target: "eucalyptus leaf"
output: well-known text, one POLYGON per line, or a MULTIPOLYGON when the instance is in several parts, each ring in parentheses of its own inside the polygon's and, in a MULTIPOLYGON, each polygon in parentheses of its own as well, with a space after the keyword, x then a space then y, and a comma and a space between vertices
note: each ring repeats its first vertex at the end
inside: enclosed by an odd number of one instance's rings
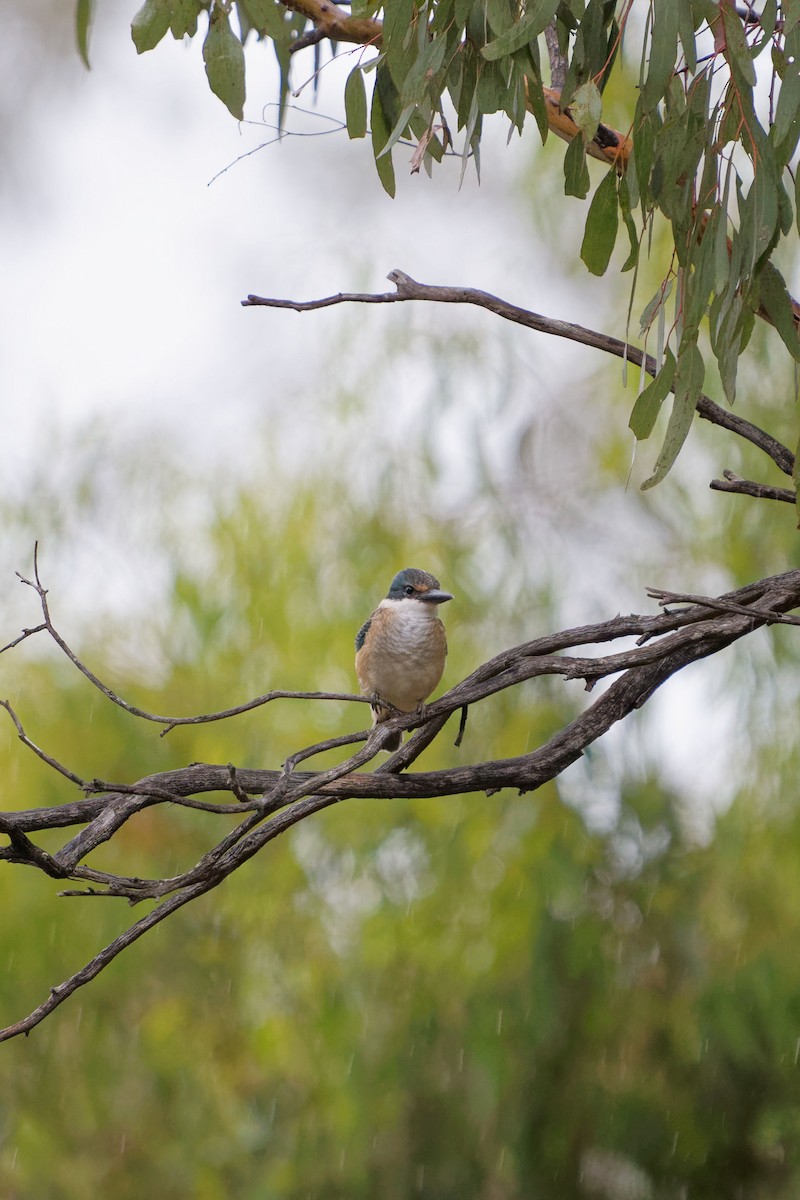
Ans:
POLYGON ((759 276, 759 296, 761 304, 789 352, 796 361, 800 361, 800 342, 792 304, 784 279, 772 263, 766 262, 759 276))
POLYGON ((145 0, 145 2, 133 17, 131 24, 131 34, 137 53, 141 54, 152 49, 159 43, 169 30, 172 16, 172 0, 145 0))
POLYGON ((585 149, 582 137, 576 135, 568 145, 564 158, 565 194, 584 199, 588 193, 590 186, 590 178, 586 158, 585 149))
MULTIPOLYGON (((172 14, 169 28, 174 39, 179 40, 186 36, 193 37, 197 31, 197 19, 202 7, 198 0, 172 0, 172 14)), ((242 27, 249 20, 250 26, 255 26, 249 11, 249 6, 244 7, 240 0, 237 4, 237 11, 242 27)))
POLYGON ((364 138, 367 130, 367 101, 363 73, 359 65, 350 72, 346 82, 344 96, 347 131, 350 139, 364 138))
POLYGON ((559 0, 530 0, 526 8, 525 16, 499 36, 482 47, 481 54, 488 60, 493 61, 511 55, 542 33, 555 14, 559 0))
POLYGON ((382 154, 391 131, 385 113, 381 96, 381 92, 377 80, 373 91, 370 120, 373 151, 375 158, 376 169, 382 186, 389 196, 393 198, 396 190, 396 182, 391 153, 382 154))
POLYGON ((650 112, 663 98, 669 81, 676 66, 679 29, 679 19, 678 8, 675 0, 654 0, 654 16, 646 75, 641 85, 641 100, 643 111, 650 112))
POLYGON ((569 110, 575 123, 581 131, 585 142, 591 141, 597 132, 602 112, 602 100, 600 92, 595 82, 591 80, 577 88, 570 103, 569 110))
POLYGON ((212 10, 208 33, 203 46, 203 56, 210 89, 221 100, 236 119, 242 120, 245 97, 245 70, 244 51, 240 40, 232 31, 227 13, 217 6, 212 10))
POLYGON ((619 208, 617 196, 616 175, 612 172, 608 172, 596 190, 588 211, 584 236, 581 249, 581 257, 591 273, 600 276, 604 274, 608 266, 616 239, 619 221, 619 208))
POLYGON ((673 465, 688 435, 693 419, 697 401, 700 395, 704 377, 704 363, 696 343, 687 343, 681 347, 675 371, 673 404, 663 446, 658 456, 653 473, 642 485, 642 490, 648 490, 663 480, 673 465))
POLYGON ((675 375, 676 361, 671 351, 667 349, 662 367, 658 373, 638 396, 630 416, 629 425, 637 440, 646 440, 651 434, 663 403, 671 391, 675 375))
POLYGON ((75 15, 75 25, 76 43, 80 57, 88 70, 90 66, 88 51, 89 36, 94 13, 94 0, 77 0, 75 15))

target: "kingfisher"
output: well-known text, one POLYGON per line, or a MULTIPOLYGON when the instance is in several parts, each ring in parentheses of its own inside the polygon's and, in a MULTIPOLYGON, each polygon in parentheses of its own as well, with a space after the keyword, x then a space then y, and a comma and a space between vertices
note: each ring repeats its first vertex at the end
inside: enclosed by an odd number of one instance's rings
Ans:
MULTIPOLYGON (((360 629, 355 641, 356 656, 355 667, 361 693, 371 699, 373 725, 390 719, 398 708, 403 712, 419 711, 442 677, 447 651, 445 628, 438 615, 438 606, 452 599, 453 595, 441 589, 439 581, 427 571, 406 567, 395 575, 387 594, 360 629), (381 706, 381 700, 387 701, 393 708, 381 706)), ((390 751, 398 750, 402 742, 402 730, 383 747, 390 751)))

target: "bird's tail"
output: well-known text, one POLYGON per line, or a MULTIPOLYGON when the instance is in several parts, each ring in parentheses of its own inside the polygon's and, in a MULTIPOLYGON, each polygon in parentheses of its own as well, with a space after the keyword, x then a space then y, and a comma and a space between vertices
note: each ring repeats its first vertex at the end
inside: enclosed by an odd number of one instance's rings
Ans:
MULTIPOLYGON (((382 749, 388 752, 393 752, 397 750, 401 747, 403 740, 403 732, 399 731, 383 744, 382 749)), ((391 718, 395 713, 391 710, 378 707, 372 710, 373 725, 381 723, 391 718)))

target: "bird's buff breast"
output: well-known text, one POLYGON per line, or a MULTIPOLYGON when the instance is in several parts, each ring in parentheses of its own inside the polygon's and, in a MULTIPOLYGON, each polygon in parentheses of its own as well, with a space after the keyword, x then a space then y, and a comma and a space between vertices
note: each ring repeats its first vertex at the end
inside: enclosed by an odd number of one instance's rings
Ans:
POLYGON ((376 612, 373 622, 374 634, 368 656, 361 652, 358 665, 360 682, 364 693, 376 692, 402 711, 412 711, 429 696, 441 679, 446 652, 446 638, 443 624, 436 615, 425 611, 416 612, 408 605, 409 611, 389 614, 386 610, 376 612))

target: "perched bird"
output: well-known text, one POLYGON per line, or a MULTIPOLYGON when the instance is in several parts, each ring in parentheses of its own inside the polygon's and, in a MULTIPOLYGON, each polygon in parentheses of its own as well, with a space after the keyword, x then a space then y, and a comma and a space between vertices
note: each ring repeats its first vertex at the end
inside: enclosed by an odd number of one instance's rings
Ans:
MULTIPOLYGON (((387 595, 360 629, 355 642, 356 653, 355 666, 361 692, 372 700, 373 725, 395 716, 393 709, 381 705, 381 699, 403 712, 418 711, 440 681, 443 672, 447 648, 444 626, 438 615, 438 606, 454 597, 440 588, 439 581, 426 571, 407 567, 394 577, 387 595)), ((388 750, 397 750, 402 742, 402 731, 383 747, 388 750)))

